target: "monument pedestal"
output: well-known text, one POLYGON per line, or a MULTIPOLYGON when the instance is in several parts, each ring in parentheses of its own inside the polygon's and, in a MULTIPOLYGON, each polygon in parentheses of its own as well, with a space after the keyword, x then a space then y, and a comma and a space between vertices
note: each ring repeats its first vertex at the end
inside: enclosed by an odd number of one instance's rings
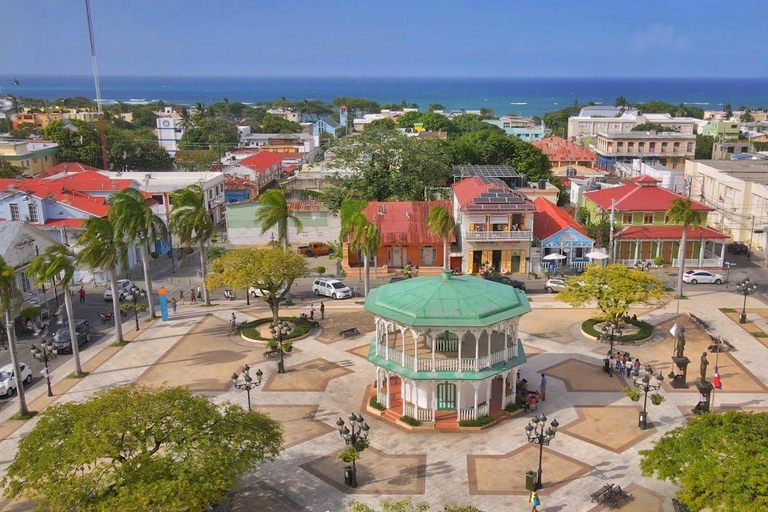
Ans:
POLYGON ((714 387, 712 383, 708 382, 702 384, 700 381, 696 381, 695 385, 701 395, 699 403, 694 408, 692 411, 695 414, 699 414, 711 411, 712 395, 714 387))
POLYGON ((691 362, 688 357, 673 357, 672 359, 673 363, 677 369, 677 373, 672 372, 670 375, 671 382, 670 383, 673 388, 678 389, 687 389, 688 387, 686 382, 687 378, 687 367, 691 362))

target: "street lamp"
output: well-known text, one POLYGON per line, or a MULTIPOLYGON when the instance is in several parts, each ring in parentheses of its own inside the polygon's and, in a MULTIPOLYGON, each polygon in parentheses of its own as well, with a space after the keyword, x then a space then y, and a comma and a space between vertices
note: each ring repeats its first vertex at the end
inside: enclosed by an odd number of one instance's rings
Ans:
POLYGON ((238 382, 240 376, 236 372, 232 374, 233 385, 236 389, 245 390, 247 391, 248 410, 251 411, 251 401, 250 394, 251 390, 260 385, 262 381, 263 373, 259 368, 255 374, 256 378, 255 382, 250 375, 250 367, 247 363, 243 369, 242 378, 243 376, 243 382, 238 382))
POLYGON ((49 374, 48 361, 57 358, 57 348, 49 341, 44 340, 40 343, 40 347, 32 345, 30 350, 34 358, 44 363, 45 366, 43 371, 47 382, 47 392, 49 397, 53 396, 49 374))
MULTIPOLYGON (((368 443, 367 441, 370 428, 361 415, 356 415, 351 412, 348 418, 349 422, 349 427, 347 427, 344 420, 340 417, 336 423, 341 437, 347 446, 353 447, 356 452, 361 452, 367 447, 368 443)), ((345 483, 351 487, 357 488, 355 457, 352 457, 352 468, 345 468, 345 483)))
POLYGON ((555 437, 559 424, 556 419, 551 422, 550 427, 546 427, 547 416, 541 413, 540 415, 533 417, 525 428, 527 438, 529 442, 538 444, 540 448, 538 474, 537 480, 534 487, 537 490, 542 488, 542 467, 543 447, 548 446, 551 441, 555 437))
MULTIPOLYGON (((608 322, 605 322, 602 327, 602 339, 604 342, 606 340, 610 342, 609 359, 614 353, 614 347, 615 339, 622 336, 623 332, 618 321, 614 319, 608 322)), ((610 370, 606 373, 610 373, 610 370)))
POLYGON ((656 375, 653 375, 653 369, 649 364, 645 369, 643 377, 635 376, 635 385, 640 391, 644 393, 644 400, 643 409, 639 415, 639 427, 644 431, 647 427, 647 405, 648 393, 652 391, 658 391, 661 387, 664 378, 661 371, 656 375), (651 381, 655 379, 655 383, 651 381))
POLYGON ((286 321, 279 321, 276 323, 269 323, 269 329, 273 339, 277 342, 280 358, 278 362, 278 368, 277 372, 281 374, 285 373, 283 353, 283 336, 289 336, 292 329, 291 325, 286 321))
POLYGON ((139 306, 138 303, 139 297, 143 297, 144 293, 141 289, 134 285, 130 290, 131 293, 129 297, 127 297, 132 303, 132 308, 134 312, 136 327, 136 331, 140 330, 139 326, 138 315, 139 306))
POLYGON ((747 323, 746 310, 746 301, 748 296, 755 293, 757 290, 757 283, 752 282, 748 276, 742 281, 738 283, 736 287, 737 293, 742 294, 744 297, 743 307, 742 312, 740 316, 739 323, 743 324, 747 323))

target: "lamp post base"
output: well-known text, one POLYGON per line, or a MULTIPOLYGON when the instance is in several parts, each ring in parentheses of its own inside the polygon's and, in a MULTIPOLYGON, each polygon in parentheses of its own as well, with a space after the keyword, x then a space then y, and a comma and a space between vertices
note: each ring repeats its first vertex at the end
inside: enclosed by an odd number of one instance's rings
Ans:
POLYGON ((282 374, 286 373, 285 372, 284 363, 283 361, 278 361, 277 366, 277 373, 282 374))
POLYGON ((639 411, 638 425, 641 430, 646 430, 647 428, 647 412, 645 411, 639 411))
POLYGON ((747 318, 746 313, 741 313, 739 318, 739 322, 740 324, 744 324, 747 323, 747 318))

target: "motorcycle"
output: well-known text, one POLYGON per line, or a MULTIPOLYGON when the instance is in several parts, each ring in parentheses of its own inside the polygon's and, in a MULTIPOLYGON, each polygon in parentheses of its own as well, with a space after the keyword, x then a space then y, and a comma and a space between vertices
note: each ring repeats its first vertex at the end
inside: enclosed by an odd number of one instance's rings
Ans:
POLYGON ((114 314, 112 312, 108 312, 104 313, 99 312, 98 315, 100 320, 102 324, 111 323, 113 323, 114 318, 114 314))

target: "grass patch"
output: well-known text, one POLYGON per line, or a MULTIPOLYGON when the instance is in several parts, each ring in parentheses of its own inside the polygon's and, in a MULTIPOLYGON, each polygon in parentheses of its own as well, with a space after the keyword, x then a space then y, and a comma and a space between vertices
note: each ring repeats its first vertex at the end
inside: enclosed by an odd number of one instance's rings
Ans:
POLYGON ((386 408, 384 405, 378 402, 376 397, 371 397, 369 401, 369 405, 373 408, 380 411, 384 411, 386 408))
MULTIPOLYGON (((293 324, 293 328, 286 339, 288 340, 303 336, 311 330, 311 324, 306 320, 296 317, 280 317, 280 321, 287 321, 293 324)), ((272 338, 263 338, 256 328, 262 325, 267 324, 272 322, 272 317, 255 320, 247 323, 242 328, 242 333, 245 337, 262 341, 272 341, 272 338)))
POLYGON ((728 314, 731 313, 736 313, 737 311, 736 309, 730 308, 720 308, 719 311, 722 311, 720 312, 728 314))
POLYGON ((401 416, 400 420, 404 423, 411 426, 420 426, 421 422, 418 420, 410 416, 401 416))
POLYGON ((758 331, 760 332, 750 332, 751 335, 756 338, 768 338, 768 334, 764 333, 766 332, 758 331))
POLYGON ((131 342, 124 340, 120 342, 115 342, 111 344, 111 346, 116 347, 121 347, 125 346, 129 343, 131 342))
POLYGON ((73 372, 67 376, 67 378, 76 379, 80 379, 85 377, 89 375, 89 372, 83 372, 79 375, 78 375, 73 372))
MULTIPOLYGON (((637 333, 625 335, 615 338, 615 342, 645 340, 651 336, 653 332, 653 326, 646 322, 639 320, 634 320, 630 318, 624 318, 623 323, 631 324, 639 328, 637 333)), ((603 320, 593 318, 587 320, 582 323, 582 328, 584 332, 594 337, 598 338, 603 334, 595 329, 596 324, 603 322, 603 320)))
POLYGON ((490 424, 494 421, 493 417, 489 415, 485 415, 473 420, 464 420, 459 422, 459 427, 480 427, 485 426, 490 424))
POLYGON ((26 421, 34 417, 38 414, 38 411, 29 411, 27 415, 16 414, 10 417, 11 421, 12 420, 26 421))
POLYGON ((158 320, 158 318, 156 317, 148 317, 144 319, 144 322, 148 323, 151 322, 158 320))

